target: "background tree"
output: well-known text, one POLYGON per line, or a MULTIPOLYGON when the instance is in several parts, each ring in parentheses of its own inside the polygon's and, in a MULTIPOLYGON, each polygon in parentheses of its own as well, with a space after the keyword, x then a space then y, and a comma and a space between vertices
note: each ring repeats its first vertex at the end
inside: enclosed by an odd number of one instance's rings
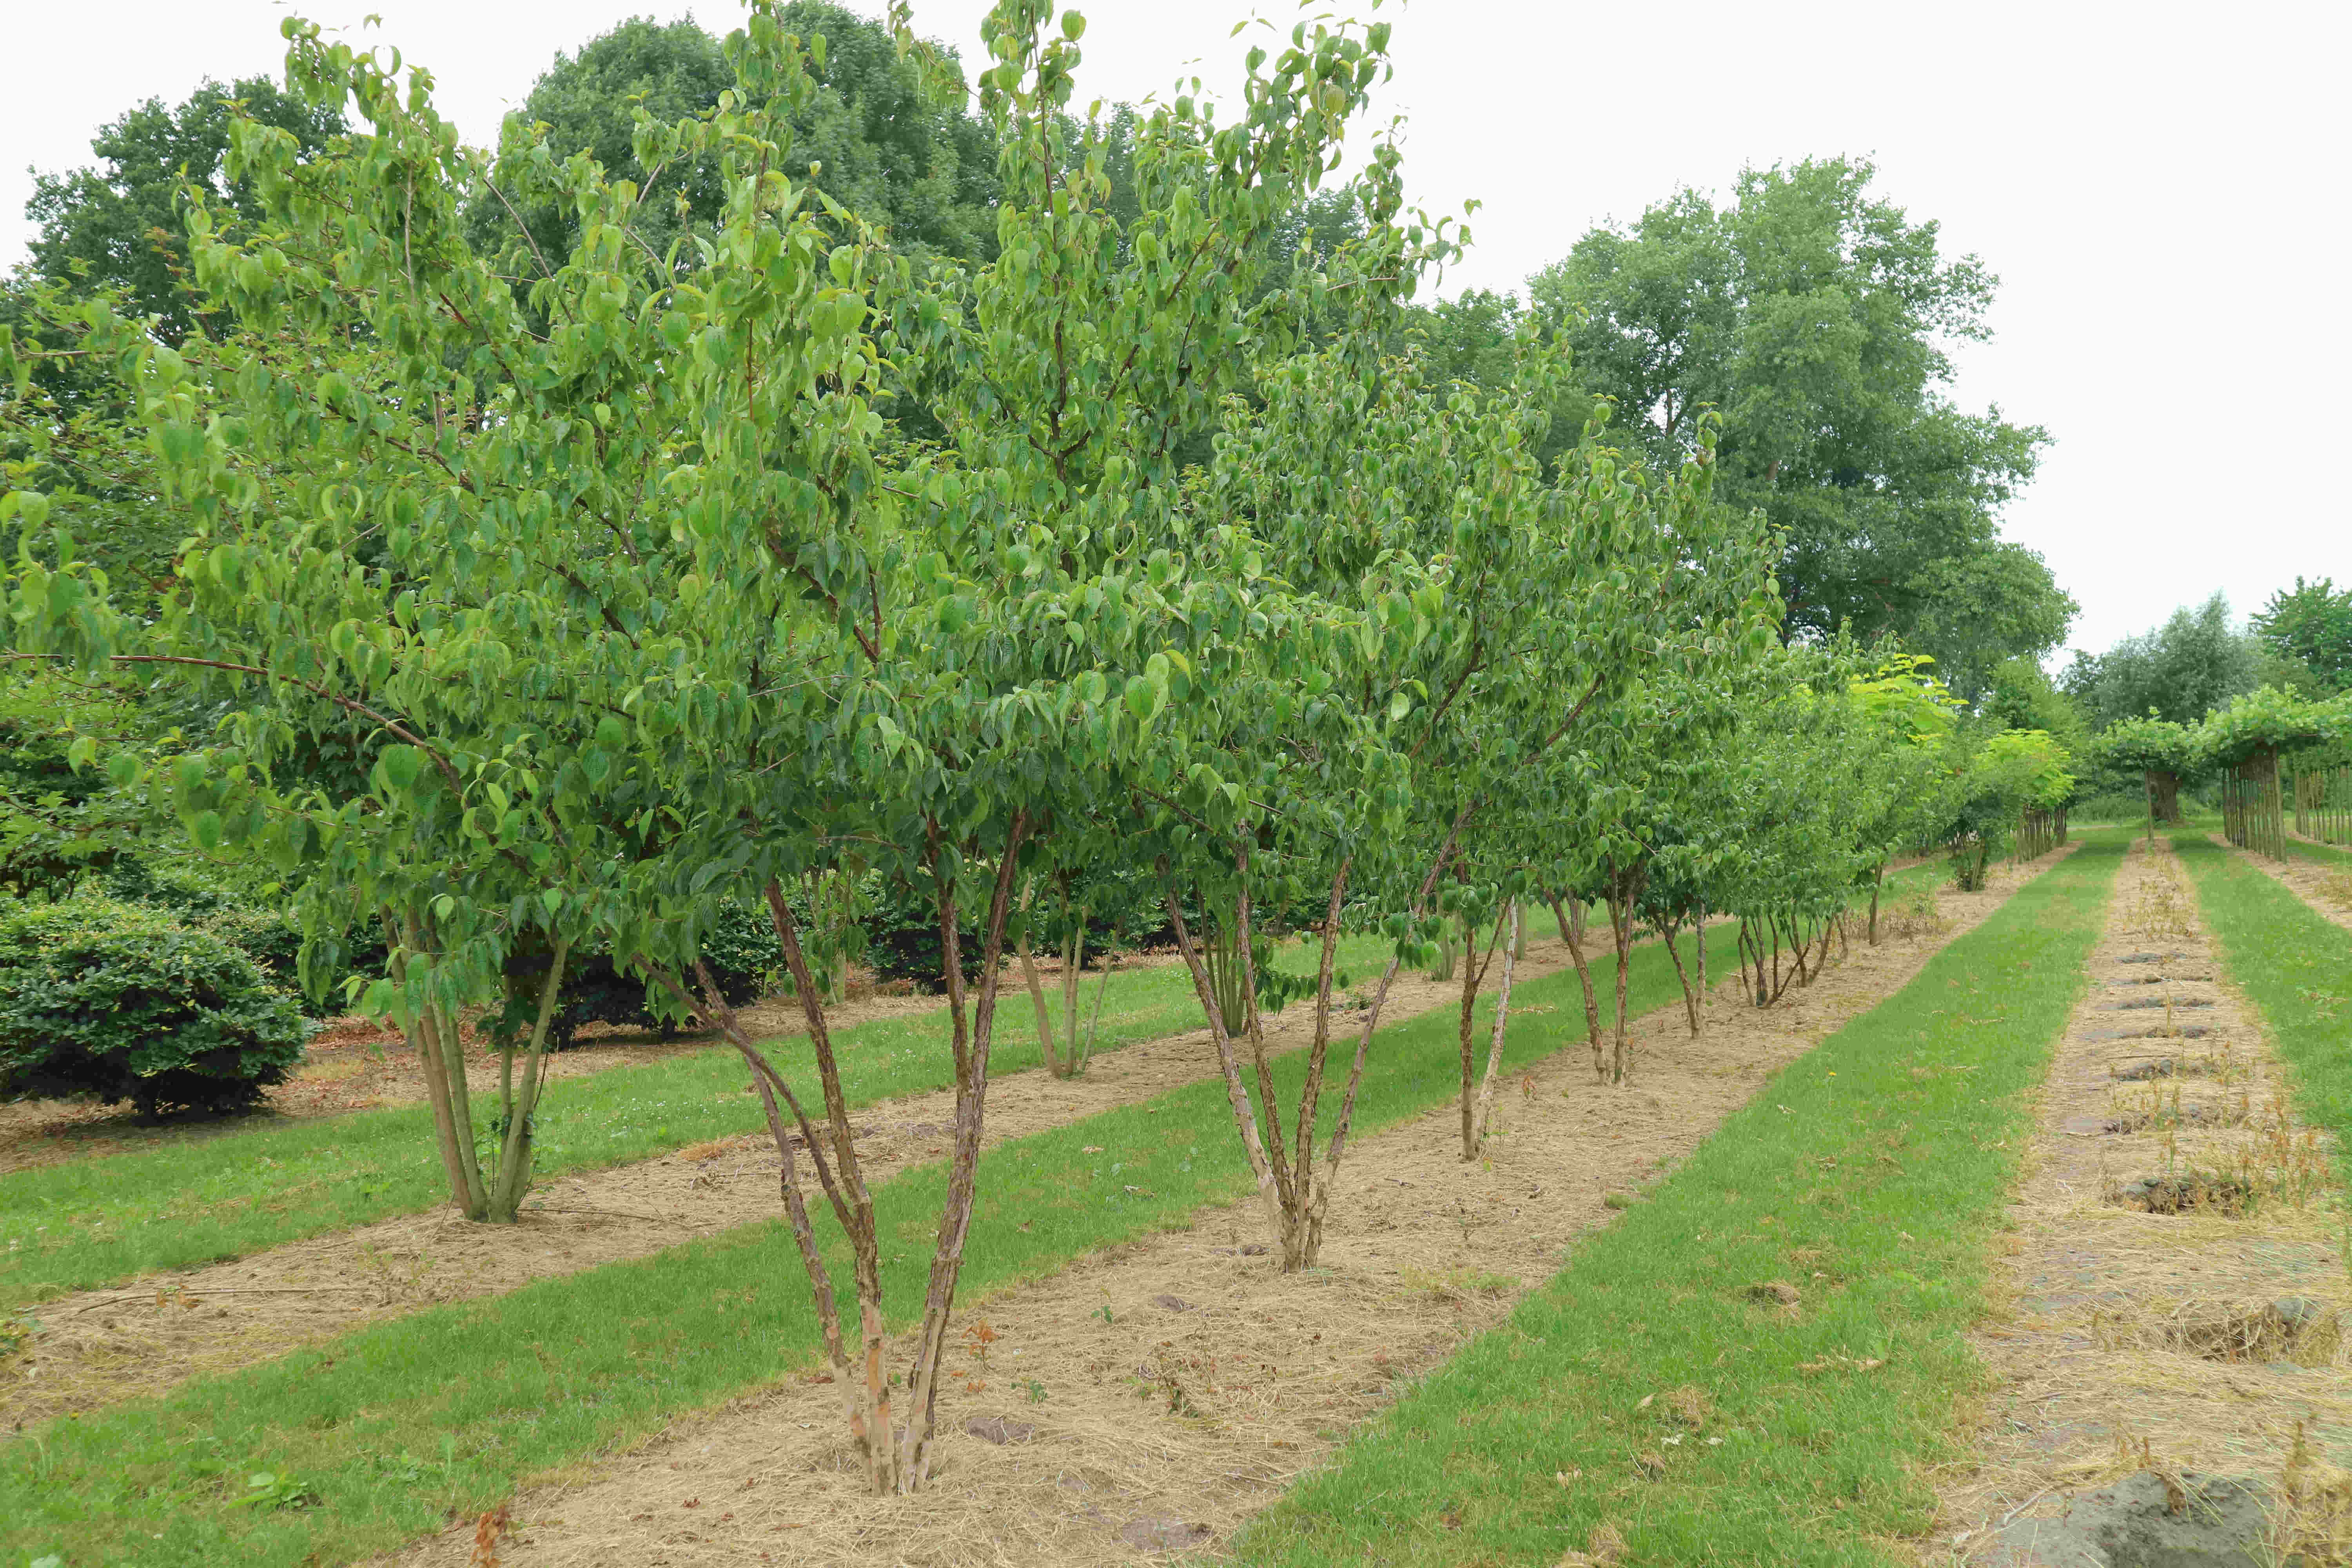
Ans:
POLYGON ((2181 606, 2158 629, 2121 640, 2103 655, 2078 654, 2061 679, 2065 692, 2079 701, 2099 727, 2151 712, 2177 722, 2194 723, 2231 698, 2253 689, 2258 683, 2258 651, 2254 642, 2233 628, 2227 598, 2218 591, 2198 607, 2181 606))
POLYGON ((2306 690, 2314 693, 2352 690, 2352 588, 2336 591, 2329 576, 2307 583, 2298 574, 2294 588, 2278 590, 2249 621, 2252 635, 2273 658, 2298 665, 2313 678, 2306 690))
POLYGON ((208 81, 175 108, 152 97, 101 128, 91 145, 100 163, 58 174, 37 174, 26 214, 39 228, 30 247, 33 268, 51 279, 121 288, 133 313, 155 315, 163 339, 175 344, 197 326, 184 227, 184 188, 193 185, 223 225, 254 220, 261 210, 249 183, 230 177, 225 167, 231 121, 240 114, 287 132, 306 153, 316 152, 344 127, 340 114, 284 91, 269 78, 256 76, 226 87, 208 81))
POLYGON ((1826 636, 1845 626, 1865 639, 1889 631, 1944 660, 1948 679, 1966 700, 1991 662, 2054 647, 2074 608, 2036 556, 1998 539, 1999 509, 2033 473, 2044 432, 1957 408, 1944 392, 1954 377, 1948 342, 1983 340, 1995 279, 1976 258, 1942 256, 1937 227, 1868 194, 1872 165, 1841 157, 1744 172, 1727 205, 1688 189, 1651 208, 1631 227, 1598 227, 1530 282, 1535 311, 1571 344, 1585 387, 1617 401, 1630 436, 1664 463, 1688 450, 1696 413, 1711 405, 1723 416, 1718 499, 1738 508, 1759 508, 1788 540, 1779 569, 1788 637, 1826 636))
MULTIPOLYGON (((777 11, 778 25, 806 41, 824 37, 824 53, 808 60, 812 89, 792 109, 793 174, 889 234, 899 249, 975 261, 993 253, 996 161, 992 135, 959 103, 942 103, 881 24, 824 0, 795 0, 777 11)), ((719 157, 689 156, 651 172, 639 162, 634 140, 637 110, 663 124, 710 110, 737 79, 719 40, 690 17, 662 25, 640 16, 556 58, 508 122, 509 156, 538 139, 558 161, 585 152, 612 179, 636 182, 646 196, 634 225, 648 249, 662 255, 686 227, 711 223, 727 199, 719 157)), ((476 244, 489 252, 510 250, 509 271, 534 276, 499 192, 485 189, 473 201, 468 219, 476 244)), ((580 216, 555 202, 519 202, 521 226, 542 257, 560 258, 572 251, 580 216)))

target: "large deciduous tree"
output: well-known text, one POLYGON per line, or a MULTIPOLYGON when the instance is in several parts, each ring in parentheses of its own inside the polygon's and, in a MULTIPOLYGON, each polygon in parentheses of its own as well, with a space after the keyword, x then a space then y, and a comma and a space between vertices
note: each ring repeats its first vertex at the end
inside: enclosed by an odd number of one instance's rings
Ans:
POLYGON ((177 107, 152 97, 101 128, 91 145, 100 163, 61 174, 37 175, 26 214, 39 228, 30 248, 34 267, 47 277, 120 287, 137 313, 155 317, 159 336, 176 343, 198 324, 184 229, 185 195, 199 192, 218 224, 257 217, 261 207, 249 184, 230 174, 226 163, 232 121, 243 116, 283 129, 307 151, 317 151, 343 128, 336 110, 310 103, 265 77, 223 85, 208 81, 177 107))
POLYGON ((1586 387, 1612 398, 1654 460, 1670 462, 1690 448, 1695 417, 1706 407, 1722 414, 1717 499, 1737 507, 1760 509, 1787 536, 1778 570, 1790 637, 1893 632, 1942 659, 1947 677, 1965 699, 1992 662, 2055 647, 2074 607, 2037 558, 1998 537, 1999 509, 2032 475, 2044 433, 1952 404, 1949 342, 1983 339, 1995 279, 1976 258, 1945 256, 1936 223, 1916 221, 1867 190, 1874 171, 1867 163, 1832 158, 1744 173, 1727 205, 1685 189, 1625 227, 1599 227, 1530 282, 1536 311, 1571 344, 1586 387))
POLYGON ((2255 689, 2259 669, 2256 647, 2233 627, 2227 598, 2218 591, 2195 608, 2182 605, 2158 628, 2120 640, 2104 655, 2079 653, 2062 677, 2063 686, 2101 726, 2149 713, 2180 723, 2194 723, 2231 698, 2255 689))

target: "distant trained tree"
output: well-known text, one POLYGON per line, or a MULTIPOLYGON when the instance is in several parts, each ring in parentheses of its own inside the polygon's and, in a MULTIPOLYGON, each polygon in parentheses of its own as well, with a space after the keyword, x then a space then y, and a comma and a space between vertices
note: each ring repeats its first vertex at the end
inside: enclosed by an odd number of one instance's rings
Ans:
POLYGON ((164 342, 176 343, 195 329, 197 320, 184 226, 184 190, 196 188, 219 224, 253 220, 262 210, 251 184, 226 173, 231 123, 239 114, 287 132, 306 153, 318 151, 344 126, 340 113, 285 91, 268 77, 256 77, 223 86, 208 81, 175 108, 153 97, 102 127, 91 143, 100 164, 37 176, 26 213, 40 230, 30 246, 33 267, 46 277, 118 286, 136 313, 154 315, 164 342))
POLYGON ((1945 258, 1937 227, 1868 193, 1870 163, 1833 158, 1743 173, 1727 206, 1688 189, 1647 210, 1633 226, 1598 228, 1530 282, 1535 311, 1572 345, 1584 386, 1617 401, 1630 431, 1663 463, 1686 451, 1701 408, 1721 412, 1719 500, 1763 511, 1788 537, 1779 571, 1789 637, 1825 636, 1845 626, 1865 639, 1888 631, 1943 660, 1948 682, 1970 700, 1980 675, 2001 658, 2054 647, 2074 609, 2037 556, 1998 538, 1999 510, 2033 473, 2045 433, 1953 405, 1948 341, 1982 341, 1995 279, 1974 257, 1945 258))

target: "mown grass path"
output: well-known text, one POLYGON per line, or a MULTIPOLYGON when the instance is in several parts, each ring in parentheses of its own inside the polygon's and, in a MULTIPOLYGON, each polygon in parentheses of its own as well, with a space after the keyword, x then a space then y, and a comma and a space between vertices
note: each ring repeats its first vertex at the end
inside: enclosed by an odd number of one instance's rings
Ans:
POLYGON ((1933 1499, 1917 1470, 1948 1444, 1953 1403, 1982 1375, 1961 1334, 1979 1311, 1990 1250, 2030 1131, 2030 1100, 2084 983, 2126 834, 2112 829, 2019 890, 1999 912, 1934 958, 1908 985, 1785 1069, 1618 1225, 1594 1235, 1501 1329, 1472 1343, 1266 1514, 1238 1543, 1241 1560, 1260 1564, 1555 1564, 1612 1531, 1638 1563, 1859 1564, 1895 1561, 1879 1542, 1920 1528, 1933 1499))
MULTIPOLYGON (((0 1552, 60 1553, 68 1568, 109 1564, 305 1564, 351 1561, 439 1528, 452 1513, 490 1508, 530 1477, 613 1450, 684 1412, 718 1403, 814 1363, 814 1312, 782 1226, 771 1224, 374 1326, 244 1372, 190 1383, 168 1396, 27 1428, 0 1446, 0 1552), (254 1475, 287 1478, 295 1500, 247 1503, 254 1475)), ((1010 1142, 986 1153, 962 1282, 966 1299, 1041 1277, 1090 1250, 1186 1223, 1202 1206, 1237 1202, 1249 1189, 1219 1079, 1210 1078, 1141 1103, 1010 1142)), ((1455 1093, 1454 1016, 1441 1009, 1381 1030, 1363 1089, 1357 1126, 1368 1132, 1419 1113, 1455 1093)), ((945 1167, 913 1167, 873 1190, 883 1235, 896 1244, 884 1270, 894 1326, 919 1314, 945 1167)), ((1572 972, 1517 987, 1514 1005, 1529 1008, 1510 1031, 1510 1059, 1520 1064, 1584 1042, 1572 972)), ((1667 955, 1654 945, 1635 952, 1628 1011, 1649 1011, 1680 997, 1667 955)), ((1728 927, 1712 932, 1709 963, 1729 972, 1734 937, 1728 927)), ((1276 1062, 1276 1083, 1292 1093, 1305 1065, 1296 1053, 1276 1062)))
MULTIPOLYGON (((2298 1110, 2305 1121, 2335 1135, 2338 1168, 2352 1173, 2352 933, 2320 914, 2243 856, 2197 834, 2179 834, 2170 843, 2192 878, 2199 901, 2234 981, 2263 1012, 2280 1055, 2289 1068, 2298 1110)), ((2352 855, 2311 845, 2294 845, 2315 859, 2352 855)))

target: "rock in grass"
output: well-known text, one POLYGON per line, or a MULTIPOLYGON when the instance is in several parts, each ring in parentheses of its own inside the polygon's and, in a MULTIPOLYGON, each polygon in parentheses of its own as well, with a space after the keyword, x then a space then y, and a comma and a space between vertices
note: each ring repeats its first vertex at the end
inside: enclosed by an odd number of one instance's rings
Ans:
POLYGON ((2256 1568, 2269 1560, 2263 1550, 2267 1537, 2266 1489, 2258 1480, 2185 1473, 2174 1479, 2145 1470, 2116 1484, 2076 1499, 2062 1520, 2023 1520, 1999 1531, 1985 1563, 1996 1568, 2256 1568))

